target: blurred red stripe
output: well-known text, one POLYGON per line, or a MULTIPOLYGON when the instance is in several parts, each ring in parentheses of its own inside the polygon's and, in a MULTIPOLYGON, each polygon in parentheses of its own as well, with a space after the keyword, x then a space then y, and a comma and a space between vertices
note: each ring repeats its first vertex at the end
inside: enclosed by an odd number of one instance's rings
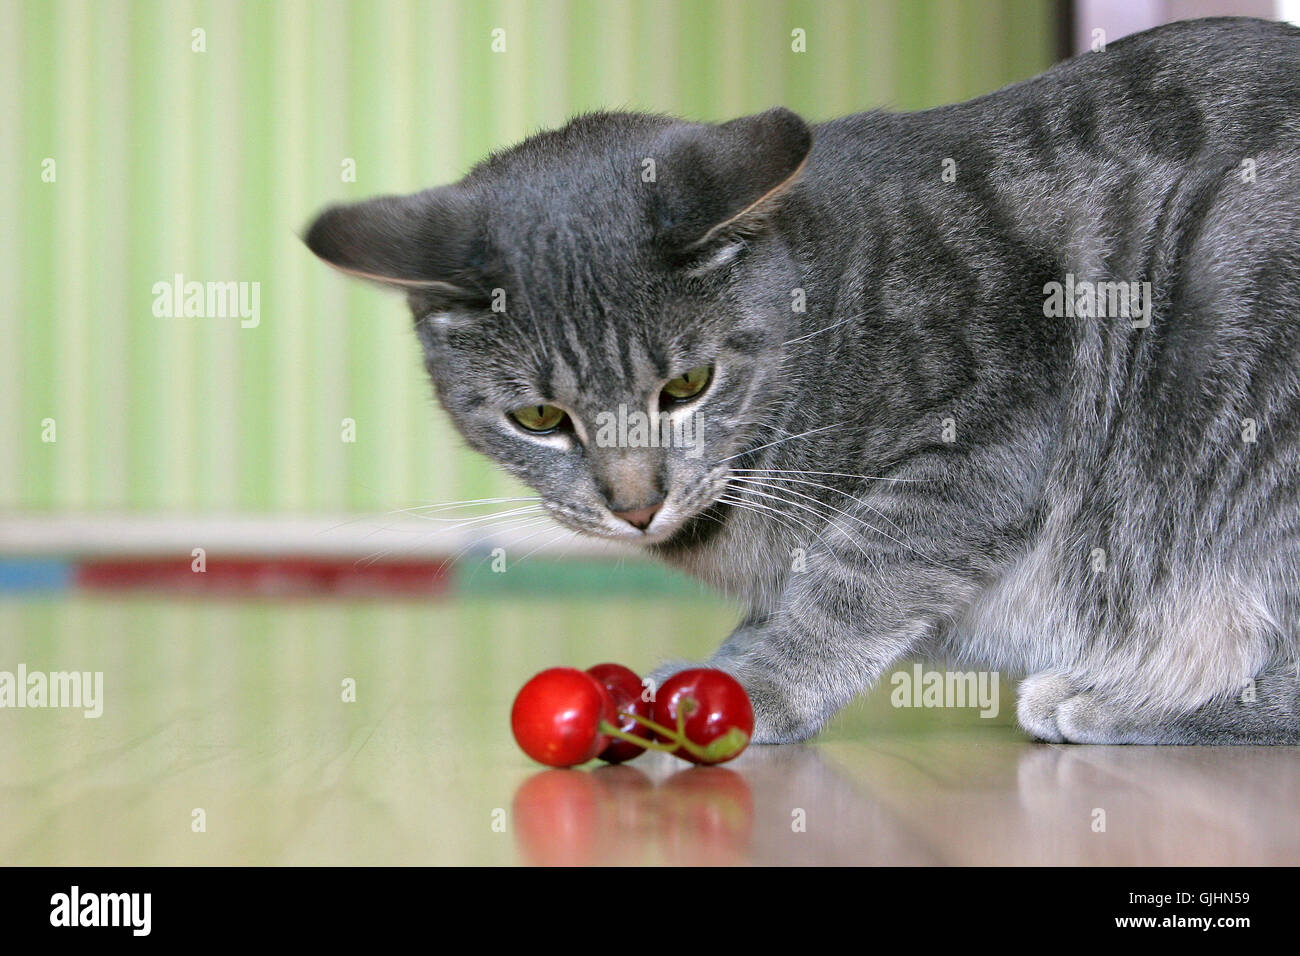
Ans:
POLYGON ((318 559, 208 558, 205 572, 193 571, 190 557, 119 560, 98 560, 83 562, 76 567, 73 579, 77 587, 101 591, 157 591, 245 596, 348 595, 428 595, 444 593, 451 585, 451 577, 441 561, 383 562, 367 565, 352 559, 324 560, 318 559))

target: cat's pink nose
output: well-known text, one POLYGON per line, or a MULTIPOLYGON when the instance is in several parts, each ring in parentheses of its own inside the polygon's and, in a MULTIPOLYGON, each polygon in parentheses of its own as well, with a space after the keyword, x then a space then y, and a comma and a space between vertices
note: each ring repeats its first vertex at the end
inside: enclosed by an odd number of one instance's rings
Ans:
POLYGON ((615 516, 623 520, 637 528, 643 530, 649 526, 654 517, 660 509, 663 503, 662 501, 650 506, 634 510, 614 512, 615 516))

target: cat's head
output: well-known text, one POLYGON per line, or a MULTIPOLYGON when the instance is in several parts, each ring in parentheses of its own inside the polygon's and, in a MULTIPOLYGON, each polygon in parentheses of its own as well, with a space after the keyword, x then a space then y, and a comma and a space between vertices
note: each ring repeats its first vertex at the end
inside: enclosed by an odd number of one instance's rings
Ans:
POLYGON ((787 399, 778 367, 793 329, 799 273, 775 224, 811 147, 811 130, 795 113, 777 109, 720 125, 688 123, 666 117, 626 113, 590 114, 487 159, 458 183, 403 197, 384 197, 324 211, 304 237, 314 253, 346 273, 405 290, 439 399, 469 444, 534 488, 559 522, 588 534, 648 543, 666 540, 721 492, 729 458, 779 436, 762 423, 787 399))

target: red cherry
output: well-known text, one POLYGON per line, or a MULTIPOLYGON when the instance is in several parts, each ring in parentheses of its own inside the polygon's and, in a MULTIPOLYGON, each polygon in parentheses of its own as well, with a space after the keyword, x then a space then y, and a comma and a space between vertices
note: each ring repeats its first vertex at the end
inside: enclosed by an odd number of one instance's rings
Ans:
POLYGON ((555 767, 568 767, 591 760, 608 747, 609 738, 599 730, 602 720, 612 724, 617 720, 612 699, 601 683, 589 674, 574 668, 559 667, 543 671, 528 681, 516 696, 511 715, 511 727, 516 740, 523 751, 538 762, 555 767))
MULTIPOLYGON (((683 732, 687 741, 712 752, 704 755, 693 753, 685 747, 677 747, 675 755, 694 763, 715 764, 731 760, 744 750, 753 734, 753 708, 743 687, 729 674, 716 669, 696 668, 680 672, 668 678, 658 690, 653 708, 653 721, 667 728, 676 729, 679 724, 679 714, 684 714, 683 732)), ((660 739, 669 740, 660 733, 660 739)))
MULTIPOLYGON (((587 672, 601 682, 612 698, 618 715, 614 724, 621 731, 650 740, 654 738, 651 731, 629 714, 634 714, 644 718, 651 718, 651 705, 641 697, 643 687, 640 677, 630 669, 622 665, 613 663, 602 663, 589 668, 587 672)), ((644 748, 625 740, 613 739, 607 748, 598 755, 600 759, 609 763, 620 763, 631 759, 644 752, 644 748)))
POLYGON ((628 695, 639 697, 643 689, 642 679, 629 668, 620 664, 607 662, 595 665, 587 669, 587 673, 599 680, 608 689, 615 687, 621 687, 628 695))

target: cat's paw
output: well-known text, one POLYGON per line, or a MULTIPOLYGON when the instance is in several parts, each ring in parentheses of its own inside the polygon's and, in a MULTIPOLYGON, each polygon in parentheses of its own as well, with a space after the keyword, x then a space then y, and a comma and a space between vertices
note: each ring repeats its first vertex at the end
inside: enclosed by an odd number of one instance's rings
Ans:
POLYGON ((1111 744, 1146 742, 1145 736, 1139 733, 1129 711, 1106 696, 1093 691, 1081 691, 1077 684, 1065 676, 1054 672, 1045 672, 1028 677, 1020 685, 1017 704, 1017 718, 1024 729, 1038 739, 1050 742, 1086 744, 1111 744))
POLYGON ((1065 738, 1058 725, 1057 714, 1059 707, 1078 692, 1074 684, 1063 675, 1053 672, 1043 672, 1029 677, 1022 681, 1017 692, 1017 719, 1024 730, 1037 739, 1049 742, 1064 742, 1065 738))
POLYGON ((782 744, 802 742, 815 736, 826 722, 827 714, 821 709, 812 710, 801 707, 775 682, 742 669, 732 673, 745 688, 751 702, 754 714, 754 731, 750 742, 757 744, 782 744))
POLYGON ((704 667, 722 670, 736 678, 746 690, 754 712, 754 731, 750 743, 761 744, 794 743, 809 739, 819 731, 824 722, 822 715, 801 714, 772 683, 757 677, 731 661, 712 660, 704 663, 675 660, 663 663, 646 676, 656 690, 675 673, 692 668, 704 667))
POLYGON ((1112 698, 1095 692, 1086 691, 1074 695, 1060 704, 1057 710, 1057 726, 1066 742, 1085 744, 1141 744, 1158 742, 1158 735, 1152 733, 1152 729, 1141 725, 1130 707, 1112 698))
POLYGON ((823 719, 800 714, 783 703, 760 693, 756 694, 751 691, 750 696, 754 709, 754 731, 750 742, 756 744, 786 744, 803 742, 815 736, 821 729, 824 723, 823 719))

